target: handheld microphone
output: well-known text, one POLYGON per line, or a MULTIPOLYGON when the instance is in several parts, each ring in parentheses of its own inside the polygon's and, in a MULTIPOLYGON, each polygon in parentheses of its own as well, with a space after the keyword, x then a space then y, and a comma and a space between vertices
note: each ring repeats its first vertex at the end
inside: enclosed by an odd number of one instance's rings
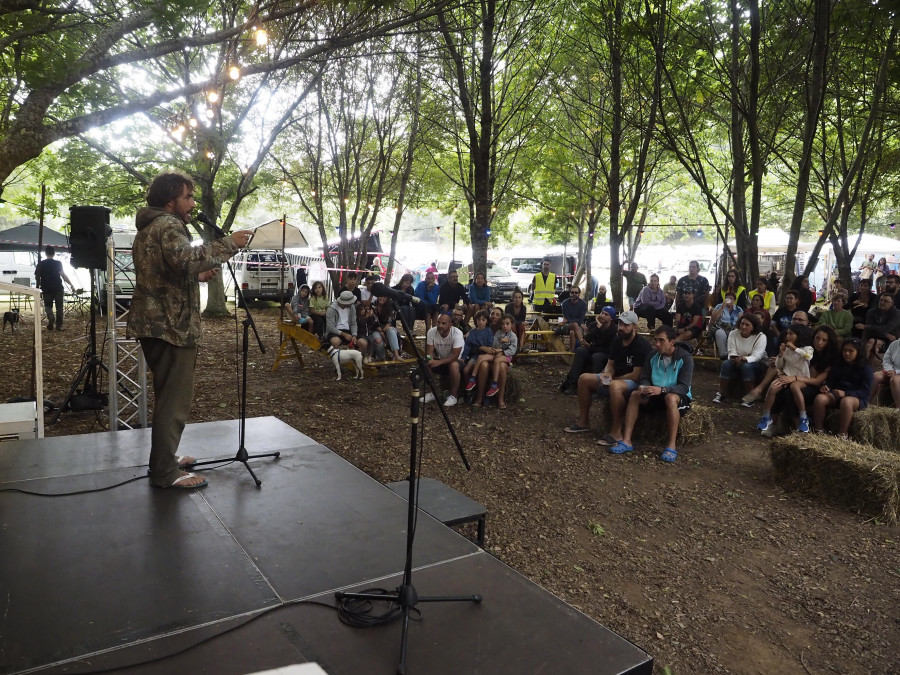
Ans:
POLYGON ((213 232, 215 239, 221 239, 228 236, 221 228, 214 224, 208 216, 202 212, 200 212, 196 215, 195 220, 209 227, 213 232))
POLYGON ((387 297, 396 302, 402 304, 418 304, 422 300, 415 296, 392 288, 381 282, 374 282, 371 287, 371 292, 373 296, 380 297, 387 297))

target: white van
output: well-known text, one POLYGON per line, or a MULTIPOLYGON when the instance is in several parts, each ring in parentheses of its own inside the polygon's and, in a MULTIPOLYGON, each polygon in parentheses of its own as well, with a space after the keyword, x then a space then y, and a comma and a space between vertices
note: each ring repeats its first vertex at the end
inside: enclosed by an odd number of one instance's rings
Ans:
POLYGON ((236 254, 232 260, 236 280, 242 291, 244 299, 248 301, 265 300, 288 302, 294 293, 295 283, 293 267, 281 251, 273 250, 242 250, 236 254))
POLYGON ((36 284, 34 272, 37 264, 36 254, 25 251, 1 251, 0 256, 0 280, 7 283, 12 283, 33 288, 36 284))

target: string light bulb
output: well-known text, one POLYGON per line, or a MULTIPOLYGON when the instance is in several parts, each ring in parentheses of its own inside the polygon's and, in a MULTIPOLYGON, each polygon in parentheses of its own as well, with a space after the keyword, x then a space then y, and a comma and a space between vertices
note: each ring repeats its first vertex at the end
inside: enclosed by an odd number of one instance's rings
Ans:
POLYGON ((209 150, 206 154, 206 157, 209 159, 214 159, 215 157, 215 156, 214 152, 210 151, 209 150))
POLYGON ((214 103, 218 102, 219 98, 219 93, 216 91, 212 90, 207 93, 207 99, 210 103, 214 103))
POLYGON ((229 70, 229 77, 233 80, 238 80, 240 77, 240 69, 236 66, 231 66, 229 70))
POLYGON ((268 42, 268 37, 266 32, 263 28, 258 28, 255 33, 255 38, 257 46, 262 47, 266 46, 268 42))
POLYGON ((207 108, 205 112, 206 117, 210 119, 214 118, 214 112, 211 108, 207 108))
POLYGON ((312 189, 311 194, 314 198, 316 196, 316 192, 317 191, 313 190, 312 189))

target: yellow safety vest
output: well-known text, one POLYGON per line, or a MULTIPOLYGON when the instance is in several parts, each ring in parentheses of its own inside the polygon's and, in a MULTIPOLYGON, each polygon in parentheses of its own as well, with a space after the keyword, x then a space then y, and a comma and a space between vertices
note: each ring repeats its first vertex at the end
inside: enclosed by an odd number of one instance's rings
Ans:
POLYGON ((534 287, 533 302, 535 307, 540 307, 547 301, 552 302, 555 298, 555 291, 556 279, 555 274, 550 272, 545 283, 542 273, 535 273, 533 287, 534 287))

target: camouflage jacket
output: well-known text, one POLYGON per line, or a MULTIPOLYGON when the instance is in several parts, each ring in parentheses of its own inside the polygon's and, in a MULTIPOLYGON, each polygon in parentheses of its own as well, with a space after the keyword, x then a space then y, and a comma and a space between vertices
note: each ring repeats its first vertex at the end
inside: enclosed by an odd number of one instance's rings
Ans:
POLYGON ((133 244, 133 257, 136 274, 135 286, 128 321, 129 336, 158 338, 177 346, 195 346, 201 338, 199 284, 197 277, 199 273, 218 267, 236 253, 238 249, 229 236, 201 246, 192 246, 188 228, 178 217, 159 208, 145 207, 138 211, 136 219, 137 234, 133 244))

